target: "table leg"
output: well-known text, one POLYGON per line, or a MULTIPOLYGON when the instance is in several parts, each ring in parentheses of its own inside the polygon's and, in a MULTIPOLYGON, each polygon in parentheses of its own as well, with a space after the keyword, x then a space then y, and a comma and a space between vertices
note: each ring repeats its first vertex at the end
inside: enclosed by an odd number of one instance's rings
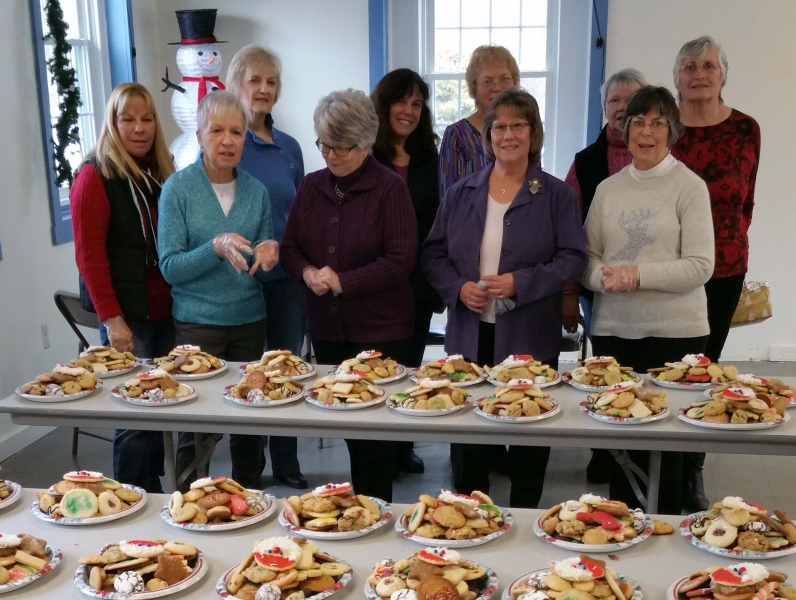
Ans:
POLYGON ((658 512, 658 498, 661 467, 662 451, 651 451, 650 453, 648 477, 649 479, 647 494, 647 513, 654 514, 658 512))
POLYGON ((164 431, 162 434, 163 436, 164 448, 164 463, 165 477, 167 489, 167 494, 177 490, 175 455, 174 451, 172 432, 168 431, 164 431))

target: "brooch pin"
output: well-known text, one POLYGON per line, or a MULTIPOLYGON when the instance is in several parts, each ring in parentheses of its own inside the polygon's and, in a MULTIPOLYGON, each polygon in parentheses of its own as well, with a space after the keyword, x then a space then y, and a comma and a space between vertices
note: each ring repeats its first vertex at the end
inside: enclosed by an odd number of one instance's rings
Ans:
POLYGON ((529 181, 529 189, 530 193, 534 195, 538 193, 538 192, 541 187, 541 183, 536 179, 532 179, 534 180, 529 181))

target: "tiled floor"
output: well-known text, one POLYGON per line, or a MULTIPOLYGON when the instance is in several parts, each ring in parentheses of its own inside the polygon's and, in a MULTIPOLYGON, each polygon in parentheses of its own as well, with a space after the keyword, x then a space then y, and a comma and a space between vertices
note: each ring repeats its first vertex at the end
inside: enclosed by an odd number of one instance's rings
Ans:
MULTIPOLYGON (((796 460, 791 457, 736 455, 708 455, 704 473, 706 492, 712 502, 728 495, 736 495, 771 508, 776 507, 796 515, 796 460)), ((3 462, 0 476, 19 482, 28 487, 47 487, 59 479, 64 472, 77 468, 97 470, 112 474, 111 445, 105 442, 82 436, 77 457, 71 457, 71 429, 60 428, 3 462)), ((589 450, 553 448, 548 466, 541 506, 550 506, 564 499, 576 497, 587 491, 607 494, 607 487, 586 484, 585 468, 590 456, 589 450)), ((448 444, 421 443, 416 445, 417 454, 424 460, 426 469, 423 475, 400 474, 395 482, 394 501, 400 503, 414 502, 420 494, 451 486, 448 444)), ((303 472, 312 486, 348 479, 348 454, 343 440, 324 439, 323 448, 318 448, 318 438, 302 438, 299 442, 299 457, 303 472)), ((796 363, 751 363, 737 365, 744 371, 764 375, 796 375, 796 363)), ((211 473, 230 473, 230 462, 228 445, 225 439, 218 446, 211 467, 211 473)), ((508 505, 509 482, 507 477, 493 473, 491 495, 498 504, 508 505)), ((291 490, 271 478, 270 458, 262 484, 278 497, 291 494, 291 490)), ((112 432, 95 431, 106 436, 112 432)))

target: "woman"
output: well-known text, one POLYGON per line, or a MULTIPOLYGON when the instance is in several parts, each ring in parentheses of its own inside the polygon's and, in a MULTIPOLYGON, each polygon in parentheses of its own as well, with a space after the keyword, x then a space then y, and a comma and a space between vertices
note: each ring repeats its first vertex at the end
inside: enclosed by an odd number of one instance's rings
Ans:
MULTIPOLYGON (((202 153, 196 162, 172 176, 164 187, 160 203, 161 218, 159 223, 161 267, 165 278, 172 286, 177 344, 193 344, 226 361, 253 361, 261 356, 265 341, 265 309, 260 281, 278 260, 278 244, 273 240, 269 198, 266 188, 238 166, 243 148, 247 124, 245 110, 235 96, 224 90, 206 95, 199 104, 197 118, 197 135, 202 153)), ((229 435, 233 478, 246 488, 259 488, 264 464, 263 441, 260 436, 229 435)), ((194 434, 180 432, 177 456, 178 478, 194 459, 194 434)), ((195 479, 192 473, 183 483, 183 489, 195 479)))
MULTIPOLYGON (((81 166, 70 189, 70 199, 77 266, 81 277, 81 300, 85 309, 96 312, 101 323, 100 335, 103 345, 111 345, 118 350, 134 352, 139 358, 151 358, 167 354, 174 347, 174 333, 170 288, 158 267, 158 200, 163 182, 174 172, 173 162, 165 142, 153 99, 145 87, 135 83, 123 83, 114 89, 107 103, 103 127, 96 147, 81 166)), ((163 493, 159 477, 163 475, 164 450, 162 432, 150 431, 115 430, 113 451, 114 477, 119 481, 136 485, 154 493, 163 493)))
POLYGON ((482 140, 482 131, 486 109, 490 102, 499 92, 518 85, 520 81, 519 69, 515 59, 506 48, 496 45, 484 45, 478 47, 473 51, 465 73, 465 79, 470 96, 474 101, 477 112, 447 127, 444 133, 439 152, 440 194, 441 198, 453 184, 482 169, 488 164, 482 140))
MULTIPOLYGON (((596 292, 593 317, 592 342, 595 355, 609 355, 641 372, 681 359, 685 355, 704 351, 709 331, 704 285, 713 270, 713 234, 707 188, 701 180, 668 152, 681 133, 678 108, 670 92, 662 87, 645 86, 634 94, 625 112, 623 137, 633 157, 633 163, 599 185, 586 221, 586 231, 589 266, 581 281, 588 288, 596 292)), ((660 513, 681 514, 682 454, 666 452, 664 456, 658 508, 660 513)), ((610 497, 636 507, 639 503, 621 469, 612 462, 610 478, 610 497)), ((643 469, 648 466, 649 452, 630 451, 632 460, 643 469)))
MULTIPOLYGON (((445 197, 423 250, 422 264, 430 283, 447 303, 449 312, 445 349, 450 354, 460 354, 480 364, 497 364, 511 354, 529 354, 557 369, 561 332, 561 304, 564 285, 578 278, 587 264, 582 227, 574 192, 562 182, 540 169, 543 129, 536 99, 523 90, 511 89, 498 94, 489 105, 484 117, 484 146, 491 165, 453 187, 445 197), (506 312, 497 312, 495 299, 511 299, 517 306, 506 312)), ((509 447, 509 469, 512 483, 510 501, 512 507, 535 508, 541 496, 549 447, 509 447)), ((489 446, 451 444, 456 492, 469 494, 476 489, 489 493, 489 446)))
MULTIPOLYGON (((732 317, 739 301, 748 265, 748 230, 751 224, 761 142, 759 125, 753 118, 724 104, 721 92, 727 81, 728 60, 720 45, 707 35, 683 44, 676 58, 673 75, 680 102, 680 112, 685 131, 672 150, 673 154, 706 182, 710 196, 715 240, 715 267, 711 278, 705 285, 710 333, 705 352, 713 361, 719 361, 730 328, 732 317)), ((704 493, 702 478, 704 453, 686 453, 684 465, 684 489, 686 508, 691 511, 705 510, 709 504, 704 493)))
MULTIPOLYGON (((265 185, 268 189, 275 241, 281 242, 289 212, 299 183, 304 174, 303 157, 299 144, 294 138, 275 128, 271 110, 281 94, 281 63, 277 55, 258 45, 253 44, 243 47, 233 58, 228 69, 228 90, 238 97, 249 115, 240 167, 265 185)), ((297 355, 301 355, 305 332, 305 323, 302 288, 277 265, 263 286, 267 322, 266 335, 266 350, 288 349, 297 355)), ((274 477, 286 485, 298 489, 306 488, 308 483, 301 473, 297 455, 297 439, 292 437, 271 436, 269 446, 274 477)))
MULTIPOLYGON (((319 364, 338 364, 364 350, 376 348, 402 363, 409 360, 414 324, 412 290, 408 278, 415 264, 417 241, 417 224, 406 184, 391 170, 382 166, 369 154, 377 136, 378 120, 371 100, 361 91, 349 90, 331 93, 321 100, 313 115, 318 147, 328 167, 307 176, 301 182, 288 220, 280 261, 287 272, 306 285, 305 298, 310 334, 316 358, 319 364)), ((395 468, 396 445, 392 442, 347 439, 353 484, 357 492, 388 500, 392 498, 392 480, 395 468)))

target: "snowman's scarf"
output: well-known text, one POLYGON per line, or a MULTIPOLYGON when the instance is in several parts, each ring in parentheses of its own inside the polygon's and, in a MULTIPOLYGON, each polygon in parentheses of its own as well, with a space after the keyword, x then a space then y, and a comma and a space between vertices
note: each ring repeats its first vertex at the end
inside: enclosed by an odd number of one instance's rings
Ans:
POLYGON ((199 82, 198 91, 198 104, 207 94, 207 81, 211 81, 222 90, 226 90, 225 85, 220 82, 220 78, 217 76, 213 76, 207 77, 203 76, 195 77, 185 76, 182 81, 191 82, 199 82))

